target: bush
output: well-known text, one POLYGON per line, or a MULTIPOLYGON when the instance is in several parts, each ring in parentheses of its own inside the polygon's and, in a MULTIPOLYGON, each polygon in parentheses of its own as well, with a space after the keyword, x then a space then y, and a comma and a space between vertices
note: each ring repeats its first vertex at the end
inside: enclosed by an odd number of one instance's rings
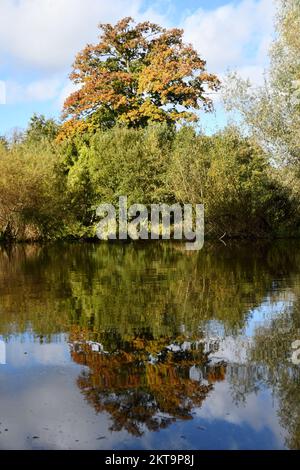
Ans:
MULTIPOLYGON (((128 196, 128 204, 141 203, 147 205, 154 203, 204 203, 206 215, 206 236, 219 237, 225 233, 230 237, 260 237, 298 233, 299 221, 298 191, 291 190, 288 175, 281 169, 272 167, 262 149, 253 140, 241 136, 237 129, 229 128, 213 136, 198 135, 193 127, 184 127, 178 130, 165 124, 138 129, 119 127, 104 131, 100 130, 93 135, 79 136, 62 144, 56 143, 49 136, 37 139, 35 126, 34 140, 26 132, 22 141, 12 145, 0 142, 0 232, 5 239, 47 239, 71 237, 80 238, 93 237, 95 233, 95 211, 98 204, 110 202, 117 206, 119 196, 128 196)), ((48 129, 48 124, 43 122, 43 129, 48 129)))
POLYGON ((57 237, 62 228, 62 217, 64 201, 64 192, 58 170, 59 156, 48 143, 30 145, 22 143, 11 148, 0 146, 0 228, 1 238, 7 239, 32 240, 57 237))
POLYGON ((203 136, 197 136, 192 129, 182 129, 177 135, 175 140, 172 164, 170 169, 169 180, 173 182, 174 197, 181 202, 204 203, 206 212, 206 234, 221 236, 225 233, 230 237, 258 237, 275 234, 282 230, 288 219, 294 213, 288 192, 272 174, 271 168, 264 152, 253 140, 242 137, 236 129, 229 128, 211 137, 203 136))

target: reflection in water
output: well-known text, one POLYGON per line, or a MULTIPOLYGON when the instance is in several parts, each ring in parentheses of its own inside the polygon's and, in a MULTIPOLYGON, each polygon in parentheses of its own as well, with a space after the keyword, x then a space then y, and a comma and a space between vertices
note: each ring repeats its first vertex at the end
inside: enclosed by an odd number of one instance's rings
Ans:
MULTIPOLYGON (((80 394, 85 417, 93 410, 98 420, 107 416, 101 438, 113 439, 104 446, 120 448, 126 434, 129 448, 149 447, 208 448, 300 448, 299 366, 293 365, 290 360, 292 342, 300 338, 300 245, 279 243, 271 246, 264 244, 229 246, 208 246, 200 253, 187 253, 180 244, 156 243, 144 244, 58 244, 47 246, 32 245, 0 247, 0 337, 8 343, 8 364, 0 368, 0 396, 3 403, 9 401, 11 408, 27 387, 34 396, 32 378, 37 374, 51 376, 54 384, 62 371, 53 367, 62 367, 69 380, 77 370, 75 379, 62 386, 70 407, 76 389, 80 394), (41 367, 29 348, 33 341, 39 360, 46 346, 62 344, 64 352, 63 361, 58 363, 48 350, 41 367), (269 413, 262 423, 252 422, 261 403, 269 413), (16 358, 16 352, 23 343, 29 349, 16 358), (23 387, 15 390, 21 374, 23 387), (171 440, 178 430, 181 441, 171 440)), ((66 446, 96 448, 93 419, 86 430, 86 443, 74 438, 76 424, 70 431, 66 446)), ((7 436, 0 433, 0 448, 37 447, 27 435, 24 443, 17 442, 16 436, 7 436)), ((45 436, 39 448, 55 448, 60 446, 45 436)), ((5 418, 8 423, 23 419, 11 413, 5 418)), ((72 419, 79 415, 78 405, 74 405, 72 419)), ((65 407, 57 415, 57 421, 67 412, 65 407)), ((66 419, 61 431, 66 433, 66 419)), ((37 428, 46 425, 38 421, 37 428)))
POLYGON ((212 388, 212 383, 218 380, 224 380, 225 372, 225 366, 221 364, 217 366, 208 366, 208 353, 204 354, 202 343, 173 340, 173 344, 168 344, 168 338, 155 340, 139 336, 114 353, 103 352, 103 345, 99 347, 100 351, 96 351, 97 343, 90 344, 77 342, 72 344, 72 358, 75 362, 89 366, 89 370, 82 373, 77 382, 88 402, 92 404, 97 412, 105 411, 109 412, 113 420, 112 430, 119 431, 124 428, 133 435, 138 436, 142 435, 142 425, 146 426, 151 431, 156 431, 167 426, 176 419, 192 419, 192 411, 195 407, 200 406, 212 388), (194 379, 191 375, 192 368, 204 380, 194 379))

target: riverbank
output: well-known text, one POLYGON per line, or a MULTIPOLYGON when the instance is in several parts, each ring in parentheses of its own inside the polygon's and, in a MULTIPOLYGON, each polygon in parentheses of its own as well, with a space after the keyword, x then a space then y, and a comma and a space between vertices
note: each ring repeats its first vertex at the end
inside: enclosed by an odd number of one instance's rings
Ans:
POLYGON ((149 209, 154 204, 178 204, 182 207, 186 204, 204 204, 205 210, 206 236, 218 239, 226 233, 227 237, 253 238, 272 237, 300 234, 300 211, 296 169, 292 167, 274 168, 265 152, 253 139, 242 136, 236 128, 228 128, 212 136, 201 135, 188 125, 178 130, 166 125, 151 125, 144 129, 114 128, 61 143, 44 136, 32 137, 29 131, 20 141, 12 145, 0 145, 0 232, 5 239, 22 240, 88 239, 95 237, 97 221, 96 210, 100 203, 110 204, 117 209, 120 195, 127 195, 129 207, 140 203, 149 209), (293 177, 293 186, 289 183, 293 177))

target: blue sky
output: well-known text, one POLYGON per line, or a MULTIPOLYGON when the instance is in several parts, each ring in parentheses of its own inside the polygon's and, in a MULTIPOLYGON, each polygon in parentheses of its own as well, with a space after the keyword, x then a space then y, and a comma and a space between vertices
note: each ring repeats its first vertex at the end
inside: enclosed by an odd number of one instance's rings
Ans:
MULTIPOLYGON (((208 70, 217 74, 222 78, 228 70, 237 70, 241 76, 249 78, 256 84, 261 83, 268 60, 267 52, 273 35, 273 20, 275 8, 275 0, 155 0, 115 0, 111 2, 104 0, 0 0, 0 103, 3 98, 3 82, 6 90, 6 105, 0 105, 0 135, 7 133, 15 127, 24 128, 33 112, 42 113, 49 117, 59 117, 64 100, 73 89, 68 77, 75 54, 89 42, 95 42, 97 38, 97 24, 101 22, 115 22, 123 16, 132 16, 138 20, 148 19, 168 27, 178 26, 184 28, 186 41, 191 42, 207 62, 208 70)), ((217 102, 215 115, 203 117, 203 126, 210 130, 223 125, 226 116, 217 102)))

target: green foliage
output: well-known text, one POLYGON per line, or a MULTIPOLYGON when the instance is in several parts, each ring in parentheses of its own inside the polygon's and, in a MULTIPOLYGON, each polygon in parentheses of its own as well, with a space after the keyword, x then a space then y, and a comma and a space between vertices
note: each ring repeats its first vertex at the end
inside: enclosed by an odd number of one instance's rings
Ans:
POLYGON ((227 109, 235 113, 238 111, 246 127, 264 148, 268 150, 272 159, 276 159, 277 163, 281 165, 286 163, 299 164, 300 154, 300 48, 299 34, 300 14, 300 4, 298 0, 278 0, 278 16, 276 24, 277 35, 270 52, 271 64, 263 86, 255 87, 235 74, 230 76, 224 89, 224 98, 227 109))
POLYGON ((84 238, 94 237, 96 224, 95 215, 96 209, 100 203, 113 203, 117 208, 119 196, 127 196, 129 205, 136 203, 148 205, 155 203, 204 203, 206 215, 206 236, 219 237, 225 233, 230 237, 262 237, 297 233, 299 221, 298 191, 289 189, 289 176, 286 171, 272 168, 264 151, 253 139, 242 137, 237 129, 230 128, 210 137, 198 134, 192 126, 183 127, 178 130, 165 124, 150 125, 145 128, 136 129, 117 126, 109 130, 100 130, 91 136, 87 135, 70 140, 60 144, 49 138, 48 124, 35 117, 21 142, 10 146, 2 145, 0 149, 0 193, 1 197, 0 212, 2 237, 27 239, 67 237, 84 238))
POLYGON ((56 236, 62 226, 61 215, 63 211, 64 199, 63 185, 57 169, 59 158, 48 143, 36 143, 15 145, 10 150, 0 146, 0 232, 5 239, 33 240, 43 238, 51 238, 56 236))
POLYGON ((171 158, 171 147, 173 135, 168 126, 163 125, 159 126, 150 126, 143 130, 138 130, 122 128, 116 128, 109 132, 100 132, 92 138, 90 150, 90 168, 92 184, 96 191, 96 200, 107 202, 117 202, 119 196, 128 195, 128 202, 131 204, 136 202, 146 204, 166 202, 169 196, 166 189, 166 174, 171 158))
POLYGON ((31 118, 27 129, 25 135, 25 140, 28 142, 38 142, 44 140, 51 142, 55 139, 57 135, 59 130, 59 126, 54 119, 46 119, 44 115, 40 115, 34 114, 31 118))
POLYGON ((295 215, 292 211, 292 204, 287 189, 280 185, 272 174, 272 170, 264 152, 253 140, 242 137, 236 129, 229 128, 212 137, 202 136, 197 136, 192 129, 187 128, 181 130, 176 136, 174 148, 174 156, 170 170, 169 180, 173 183, 174 192, 176 200, 183 202, 204 203, 207 223, 206 234, 222 236, 225 232, 228 236, 259 237, 279 233, 287 222, 288 218, 295 215))
MULTIPOLYGON (((194 57, 198 65, 205 66, 191 48, 182 43, 182 31, 176 30, 167 31, 148 23, 133 25, 131 19, 125 19, 115 26, 104 25, 102 42, 97 46, 88 46, 77 58, 72 79, 85 85, 69 99, 69 115, 77 115, 75 128, 68 120, 74 132, 68 133, 52 119, 37 115, 32 116, 25 134, 15 131, 11 139, 0 138, 0 235, 5 239, 75 238, 94 238, 96 225, 96 208, 102 203, 113 203, 117 208, 119 196, 128 196, 128 204, 177 203, 205 204, 206 236, 219 237, 225 235, 234 237, 298 236, 300 232, 300 198, 299 149, 300 112, 298 90, 300 73, 298 28, 300 19, 299 1, 293 0, 278 0, 277 38, 272 48, 270 73, 265 86, 257 90, 239 78, 231 79, 225 91, 229 108, 239 111, 249 131, 245 136, 238 128, 230 127, 212 136, 200 135, 192 124, 179 127, 177 120, 153 119, 143 107, 142 115, 134 113, 143 106, 130 104, 123 110, 123 97, 133 94, 134 100, 139 92, 124 85, 128 73, 135 84, 137 66, 141 73, 141 87, 151 91, 154 83, 157 88, 153 98, 159 109, 168 102, 174 83, 174 75, 179 80, 176 87, 187 91, 183 78, 189 70, 190 58, 194 57), (112 96, 116 98, 115 109, 124 119, 111 119, 109 126, 100 126, 97 113, 103 111, 100 101, 106 99, 110 103, 112 96), (179 63, 174 55, 170 61, 169 54, 177 44, 181 52, 179 63), (156 100, 158 91, 168 96, 165 101, 156 100), (89 117, 91 126, 85 126, 85 116, 92 105, 89 117), (142 45, 146 48, 149 61, 145 65, 142 45), (147 39, 144 35, 151 30, 157 39, 147 39), (110 80, 117 68, 117 82, 110 80), (99 88, 88 78, 95 77, 99 88), (104 93, 100 100, 97 89, 104 93), (119 51, 117 58, 113 58, 114 51, 119 51), (159 54, 153 53, 159 45, 159 54), (158 63, 163 56, 167 60, 158 63), (161 76, 167 81, 161 84, 161 76)), ((217 85, 216 78, 206 74, 203 69, 200 82, 210 79, 217 85)), ((188 101, 180 102, 176 97, 172 102, 197 109, 188 101)))
POLYGON ((8 142, 5 136, 0 136, 0 150, 1 148, 4 149, 2 148, 7 149, 8 147, 8 142))

